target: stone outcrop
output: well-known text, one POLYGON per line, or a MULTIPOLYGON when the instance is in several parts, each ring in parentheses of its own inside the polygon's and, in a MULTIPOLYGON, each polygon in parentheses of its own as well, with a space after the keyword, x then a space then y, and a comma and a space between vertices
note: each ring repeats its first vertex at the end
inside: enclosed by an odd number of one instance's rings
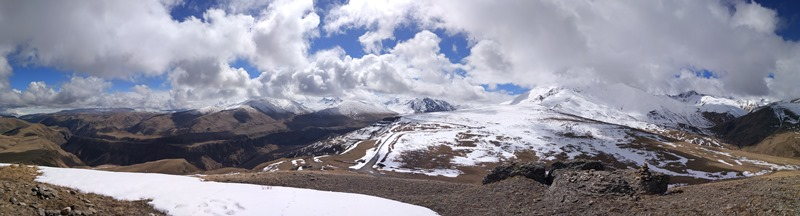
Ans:
POLYGON ((482 183, 485 184, 493 183, 517 176, 521 176, 532 179, 537 182, 544 184, 546 183, 546 169, 544 164, 538 163, 512 163, 499 166, 493 169, 488 175, 484 177, 482 183))
POLYGON ((483 185, 504 180, 516 176, 520 176, 532 179, 542 184, 549 185, 548 193, 550 196, 577 197, 589 195, 632 196, 643 194, 664 194, 667 190, 670 176, 664 174, 652 172, 646 164, 637 170, 619 170, 607 171, 600 161, 572 160, 574 161, 555 162, 548 169, 542 163, 512 163, 501 165, 493 169, 483 180, 483 185))

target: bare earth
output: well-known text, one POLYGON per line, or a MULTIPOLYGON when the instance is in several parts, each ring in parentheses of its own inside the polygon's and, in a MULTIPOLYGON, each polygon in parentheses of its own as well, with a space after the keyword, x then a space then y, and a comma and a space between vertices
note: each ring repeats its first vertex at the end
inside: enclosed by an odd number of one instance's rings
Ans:
POLYGON ((350 173, 339 173, 308 171, 281 171, 269 173, 246 173, 230 175, 219 175, 205 176, 207 180, 305 188, 371 195, 427 207, 443 215, 693 215, 800 215, 800 171, 785 171, 758 177, 709 183, 672 188, 666 195, 621 196, 617 195, 601 194, 570 196, 548 194, 548 187, 526 178, 516 177, 503 181, 486 185, 446 182, 431 180, 408 179, 350 173))

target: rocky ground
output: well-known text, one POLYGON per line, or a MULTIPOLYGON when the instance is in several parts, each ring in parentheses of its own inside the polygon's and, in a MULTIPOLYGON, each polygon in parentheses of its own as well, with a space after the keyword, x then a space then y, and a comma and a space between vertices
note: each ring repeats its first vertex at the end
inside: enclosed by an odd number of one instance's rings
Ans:
POLYGON ((484 185, 476 184, 453 183, 431 180, 419 180, 357 174, 306 171, 300 172, 247 173, 228 175, 215 175, 204 177, 209 180, 225 182, 235 182, 294 187, 365 194, 382 197, 427 207, 443 215, 800 215, 800 171, 785 171, 765 176, 670 188, 665 194, 650 195, 647 191, 657 191, 660 186, 652 182, 664 181, 663 177, 655 173, 649 174, 640 170, 621 170, 607 171, 581 168, 558 171, 552 181, 530 176, 544 173, 537 170, 530 172, 512 172, 496 175, 504 177, 484 185))
POLYGON ((12 165, 0 167, 0 216, 35 215, 109 215, 165 215, 156 210, 145 201, 120 201, 109 197, 78 192, 67 188, 36 182, 34 180, 38 173, 34 167, 12 165))

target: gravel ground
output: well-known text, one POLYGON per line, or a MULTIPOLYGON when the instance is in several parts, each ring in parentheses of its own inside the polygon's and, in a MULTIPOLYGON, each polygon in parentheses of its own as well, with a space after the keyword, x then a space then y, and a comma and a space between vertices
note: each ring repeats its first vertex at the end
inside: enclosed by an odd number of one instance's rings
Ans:
POLYGON ((165 215, 156 210, 145 201, 120 201, 109 197, 92 194, 81 193, 67 188, 37 182, 33 181, 38 174, 36 168, 30 167, 13 165, 0 167, 0 216, 35 215, 140 215, 144 216, 151 215, 165 215))
POLYGON ((550 193, 547 186, 526 178, 517 177, 486 185, 455 183, 431 180, 421 180, 373 176, 357 174, 301 171, 268 173, 250 173, 207 176, 208 180, 224 182, 234 182, 293 187, 371 195, 427 207, 443 215, 800 215, 800 172, 795 171, 751 178, 716 182, 672 188, 666 195, 646 195, 622 196, 614 194, 585 194, 575 195, 550 193))

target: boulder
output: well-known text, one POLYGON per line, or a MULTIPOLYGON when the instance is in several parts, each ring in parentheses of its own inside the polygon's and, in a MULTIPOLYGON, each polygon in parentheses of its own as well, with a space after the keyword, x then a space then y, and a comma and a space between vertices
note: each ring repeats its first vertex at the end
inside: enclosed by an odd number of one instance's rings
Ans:
POLYGON ((525 163, 513 163, 501 165, 495 168, 488 174, 484 178, 482 182, 483 184, 487 184, 496 182, 500 181, 516 176, 522 176, 544 184, 546 180, 546 177, 545 173, 546 169, 544 164, 531 162, 525 163))
POLYGON ((68 215, 72 214, 72 208, 70 207, 66 207, 62 209, 61 208, 60 214, 63 215, 68 215))

